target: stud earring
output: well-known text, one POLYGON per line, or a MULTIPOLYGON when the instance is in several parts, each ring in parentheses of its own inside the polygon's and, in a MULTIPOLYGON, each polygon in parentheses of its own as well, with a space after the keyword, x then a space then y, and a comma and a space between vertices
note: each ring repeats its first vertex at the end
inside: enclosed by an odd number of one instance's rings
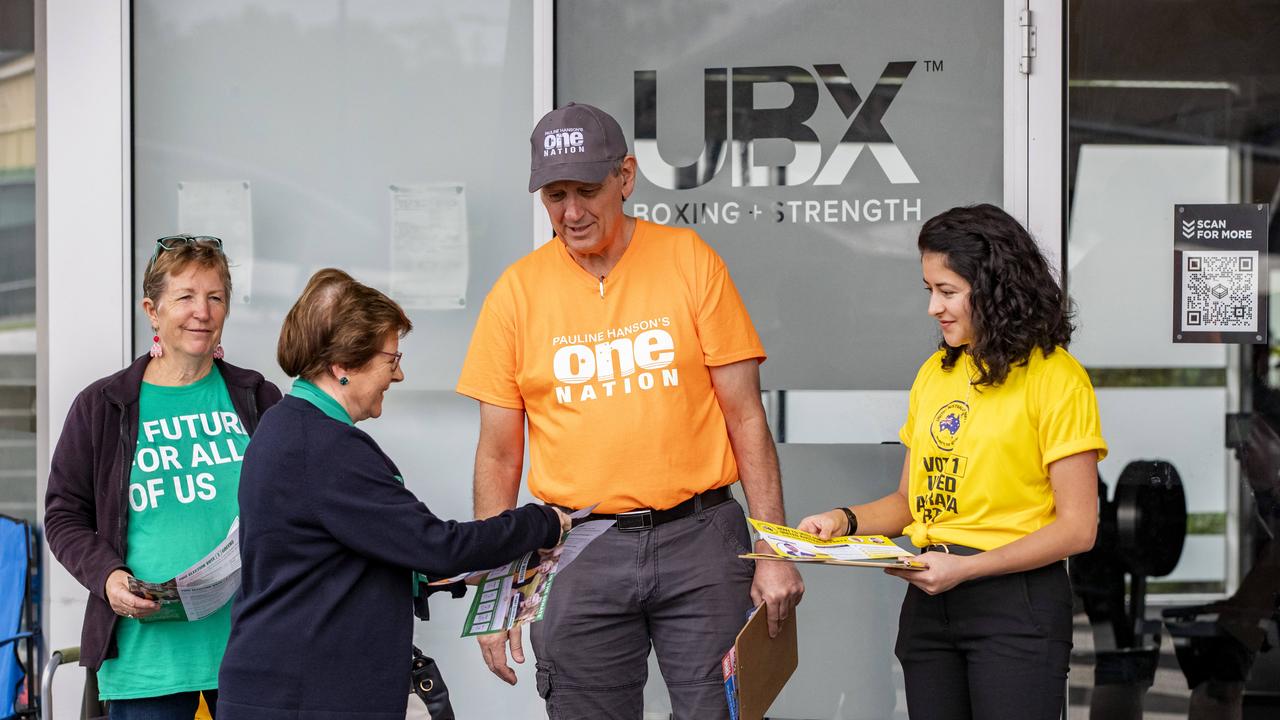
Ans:
POLYGON ((213 353, 213 358, 217 360, 222 360, 225 356, 225 352, 222 345, 220 344, 216 346, 216 347, 213 353))
POLYGON ((160 339, 158 334, 153 336, 153 342, 150 348, 149 353, 150 357, 155 358, 163 357, 163 349, 160 343, 160 339))
POLYGON ((349 384, 349 378, 345 376, 344 376, 340 378, 339 379, 339 384, 345 386, 349 384))

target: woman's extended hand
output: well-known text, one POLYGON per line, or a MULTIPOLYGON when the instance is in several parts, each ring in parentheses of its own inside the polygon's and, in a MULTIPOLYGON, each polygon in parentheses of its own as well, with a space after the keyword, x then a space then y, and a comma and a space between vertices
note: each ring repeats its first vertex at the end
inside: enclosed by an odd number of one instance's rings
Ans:
POLYGON ((848 521, 845 514, 838 509, 834 509, 829 511, 805 517, 797 526, 798 530, 816 535, 825 540, 844 534, 848 527, 848 521))
POLYGON ((130 575, 125 569, 117 569, 110 574, 105 584, 105 594, 112 609, 117 615, 134 618, 143 618, 157 611, 160 607, 159 603, 133 594, 129 591, 128 582, 130 575))
POLYGON ((915 559, 927 564, 928 568, 924 570, 908 570, 896 568, 886 568, 886 573, 903 579, 932 596, 951 589, 963 582, 974 578, 969 573, 969 557, 942 552, 925 552, 915 559))

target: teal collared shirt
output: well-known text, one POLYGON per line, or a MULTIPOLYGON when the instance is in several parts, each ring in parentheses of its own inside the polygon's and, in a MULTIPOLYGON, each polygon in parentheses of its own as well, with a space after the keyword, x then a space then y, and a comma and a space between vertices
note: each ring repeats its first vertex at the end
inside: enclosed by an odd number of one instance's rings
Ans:
POLYGON ((354 423, 347 412, 337 400, 314 384, 301 378, 296 378, 289 394, 307 401, 319 409, 327 416, 342 423, 353 426, 354 423))

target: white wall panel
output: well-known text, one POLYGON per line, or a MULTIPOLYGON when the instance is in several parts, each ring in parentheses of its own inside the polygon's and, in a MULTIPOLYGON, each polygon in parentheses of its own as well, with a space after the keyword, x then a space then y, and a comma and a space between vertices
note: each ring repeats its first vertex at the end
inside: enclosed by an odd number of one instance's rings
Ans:
MULTIPOLYGON (((40 150, 38 244, 39 387, 38 392, 39 491, 41 515, 51 453, 74 395, 93 380, 119 370, 128 356, 128 304, 126 176, 128 91, 122 1, 47 0, 37 25, 39 87, 43 90, 39 105, 40 150)), ((46 646, 52 649, 78 645, 86 592, 46 551, 46 646)), ((54 698, 61 718, 78 711, 84 672, 72 665, 57 673, 54 698)))

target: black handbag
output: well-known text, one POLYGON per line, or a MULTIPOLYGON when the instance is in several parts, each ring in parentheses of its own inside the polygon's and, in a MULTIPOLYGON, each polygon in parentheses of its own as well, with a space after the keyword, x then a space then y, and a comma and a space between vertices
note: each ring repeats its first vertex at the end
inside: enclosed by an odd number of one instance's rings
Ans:
POLYGON ((451 704, 448 691, 434 659, 423 654, 421 650, 414 645, 411 672, 411 693, 417 696, 425 706, 431 720, 456 720, 451 704))

